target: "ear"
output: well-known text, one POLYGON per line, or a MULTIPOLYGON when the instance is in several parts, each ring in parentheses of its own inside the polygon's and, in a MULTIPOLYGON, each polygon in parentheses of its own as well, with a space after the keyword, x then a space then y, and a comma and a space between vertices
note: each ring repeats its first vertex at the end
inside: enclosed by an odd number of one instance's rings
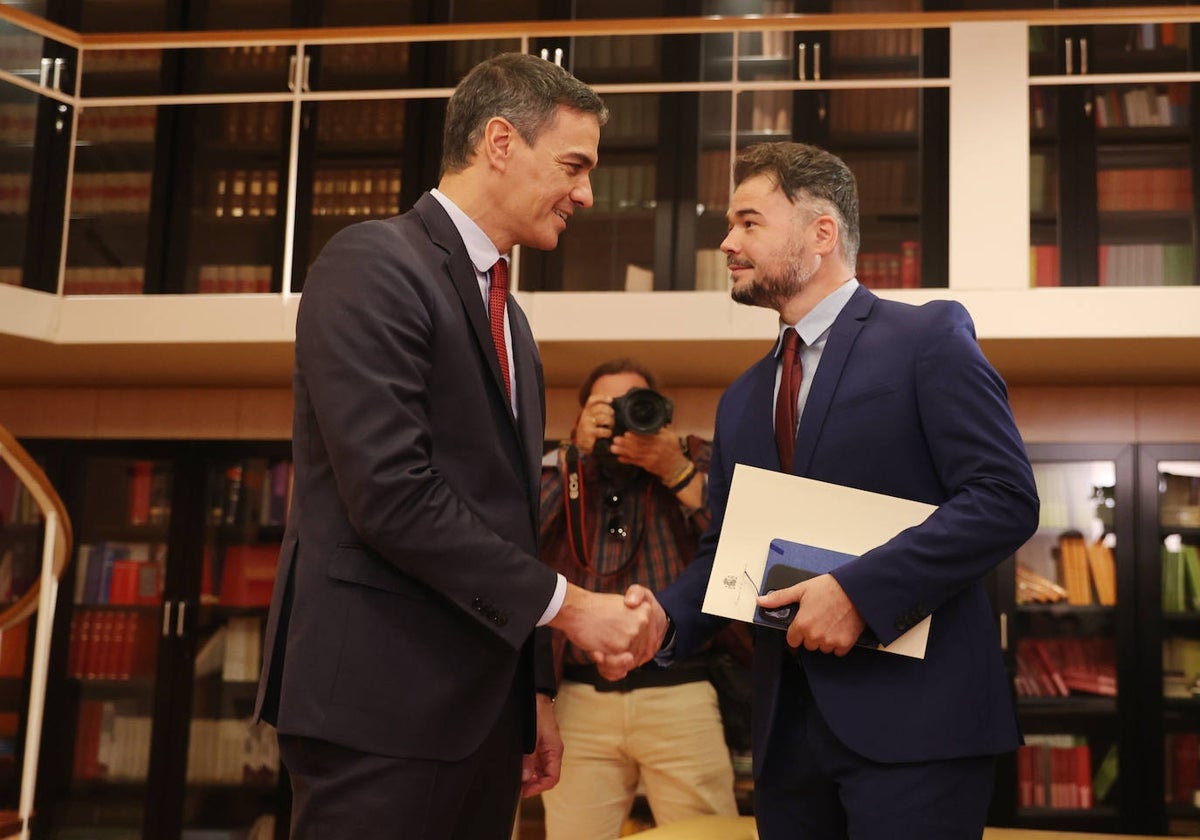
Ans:
POLYGON ((837 246, 840 236, 840 229, 837 221, 833 216, 826 214, 821 214, 814 219, 810 227, 810 235, 814 251, 823 256, 833 253, 837 246))
POLYGON ((490 165, 498 170, 502 171, 506 168, 508 160, 511 155, 516 138, 516 131, 512 124, 502 117, 497 116, 491 118, 485 126, 481 143, 484 154, 490 165))

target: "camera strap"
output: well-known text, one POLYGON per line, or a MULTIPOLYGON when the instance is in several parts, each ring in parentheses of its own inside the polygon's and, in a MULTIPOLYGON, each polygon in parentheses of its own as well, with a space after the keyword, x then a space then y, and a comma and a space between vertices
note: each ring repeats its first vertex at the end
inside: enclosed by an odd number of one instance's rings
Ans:
POLYGON ((589 573, 601 577, 612 577, 626 570, 637 556, 645 536, 644 516, 646 516, 652 485, 648 485, 641 511, 643 520, 628 556, 612 571, 602 572, 592 565, 586 542, 587 529, 585 523, 585 484, 580 468, 580 458, 578 449, 573 442, 565 445, 564 460, 564 501, 568 542, 575 561, 589 573))

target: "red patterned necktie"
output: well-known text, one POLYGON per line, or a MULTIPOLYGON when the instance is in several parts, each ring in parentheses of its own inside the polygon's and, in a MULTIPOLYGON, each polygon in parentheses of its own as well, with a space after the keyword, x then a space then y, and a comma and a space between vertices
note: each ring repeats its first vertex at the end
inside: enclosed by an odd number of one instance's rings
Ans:
POLYGON ((797 405, 802 373, 800 353, 800 339, 795 329, 789 328, 784 333, 782 355, 782 370, 775 410, 775 435, 781 470, 791 472, 797 428, 797 405))
POLYGON ((508 266, 506 261, 502 258, 495 263, 489 273, 490 281, 488 305, 491 333, 504 383, 507 397, 511 401, 511 383, 504 327, 504 319, 509 285, 508 266))

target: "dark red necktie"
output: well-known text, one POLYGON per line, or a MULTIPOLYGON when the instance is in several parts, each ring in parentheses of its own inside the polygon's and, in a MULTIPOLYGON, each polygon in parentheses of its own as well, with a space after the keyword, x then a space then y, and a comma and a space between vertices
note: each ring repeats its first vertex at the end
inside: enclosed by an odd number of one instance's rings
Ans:
POLYGON ((506 308, 509 284, 508 265, 502 257, 495 264, 489 272, 490 282, 488 305, 491 333, 504 383, 507 397, 511 401, 511 383, 504 327, 504 316, 506 308))
POLYGON ((775 435, 781 470, 791 472, 797 428, 797 405, 802 373, 800 353, 800 339, 795 329, 789 328, 784 333, 782 352, 782 369, 775 411, 775 435))

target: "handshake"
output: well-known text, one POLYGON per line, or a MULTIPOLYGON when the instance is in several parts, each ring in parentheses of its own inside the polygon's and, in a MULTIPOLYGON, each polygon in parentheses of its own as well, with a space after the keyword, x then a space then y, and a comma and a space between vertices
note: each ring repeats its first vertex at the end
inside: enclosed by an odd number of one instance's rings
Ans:
POLYGON ((631 585, 624 595, 595 593, 569 583, 566 596, 557 616, 549 624, 560 630, 577 646, 590 652, 600 674, 606 679, 615 681, 624 677, 628 672, 652 659, 662 646, 668 624, 666 613, 650 590, 640 585, 631 585))

